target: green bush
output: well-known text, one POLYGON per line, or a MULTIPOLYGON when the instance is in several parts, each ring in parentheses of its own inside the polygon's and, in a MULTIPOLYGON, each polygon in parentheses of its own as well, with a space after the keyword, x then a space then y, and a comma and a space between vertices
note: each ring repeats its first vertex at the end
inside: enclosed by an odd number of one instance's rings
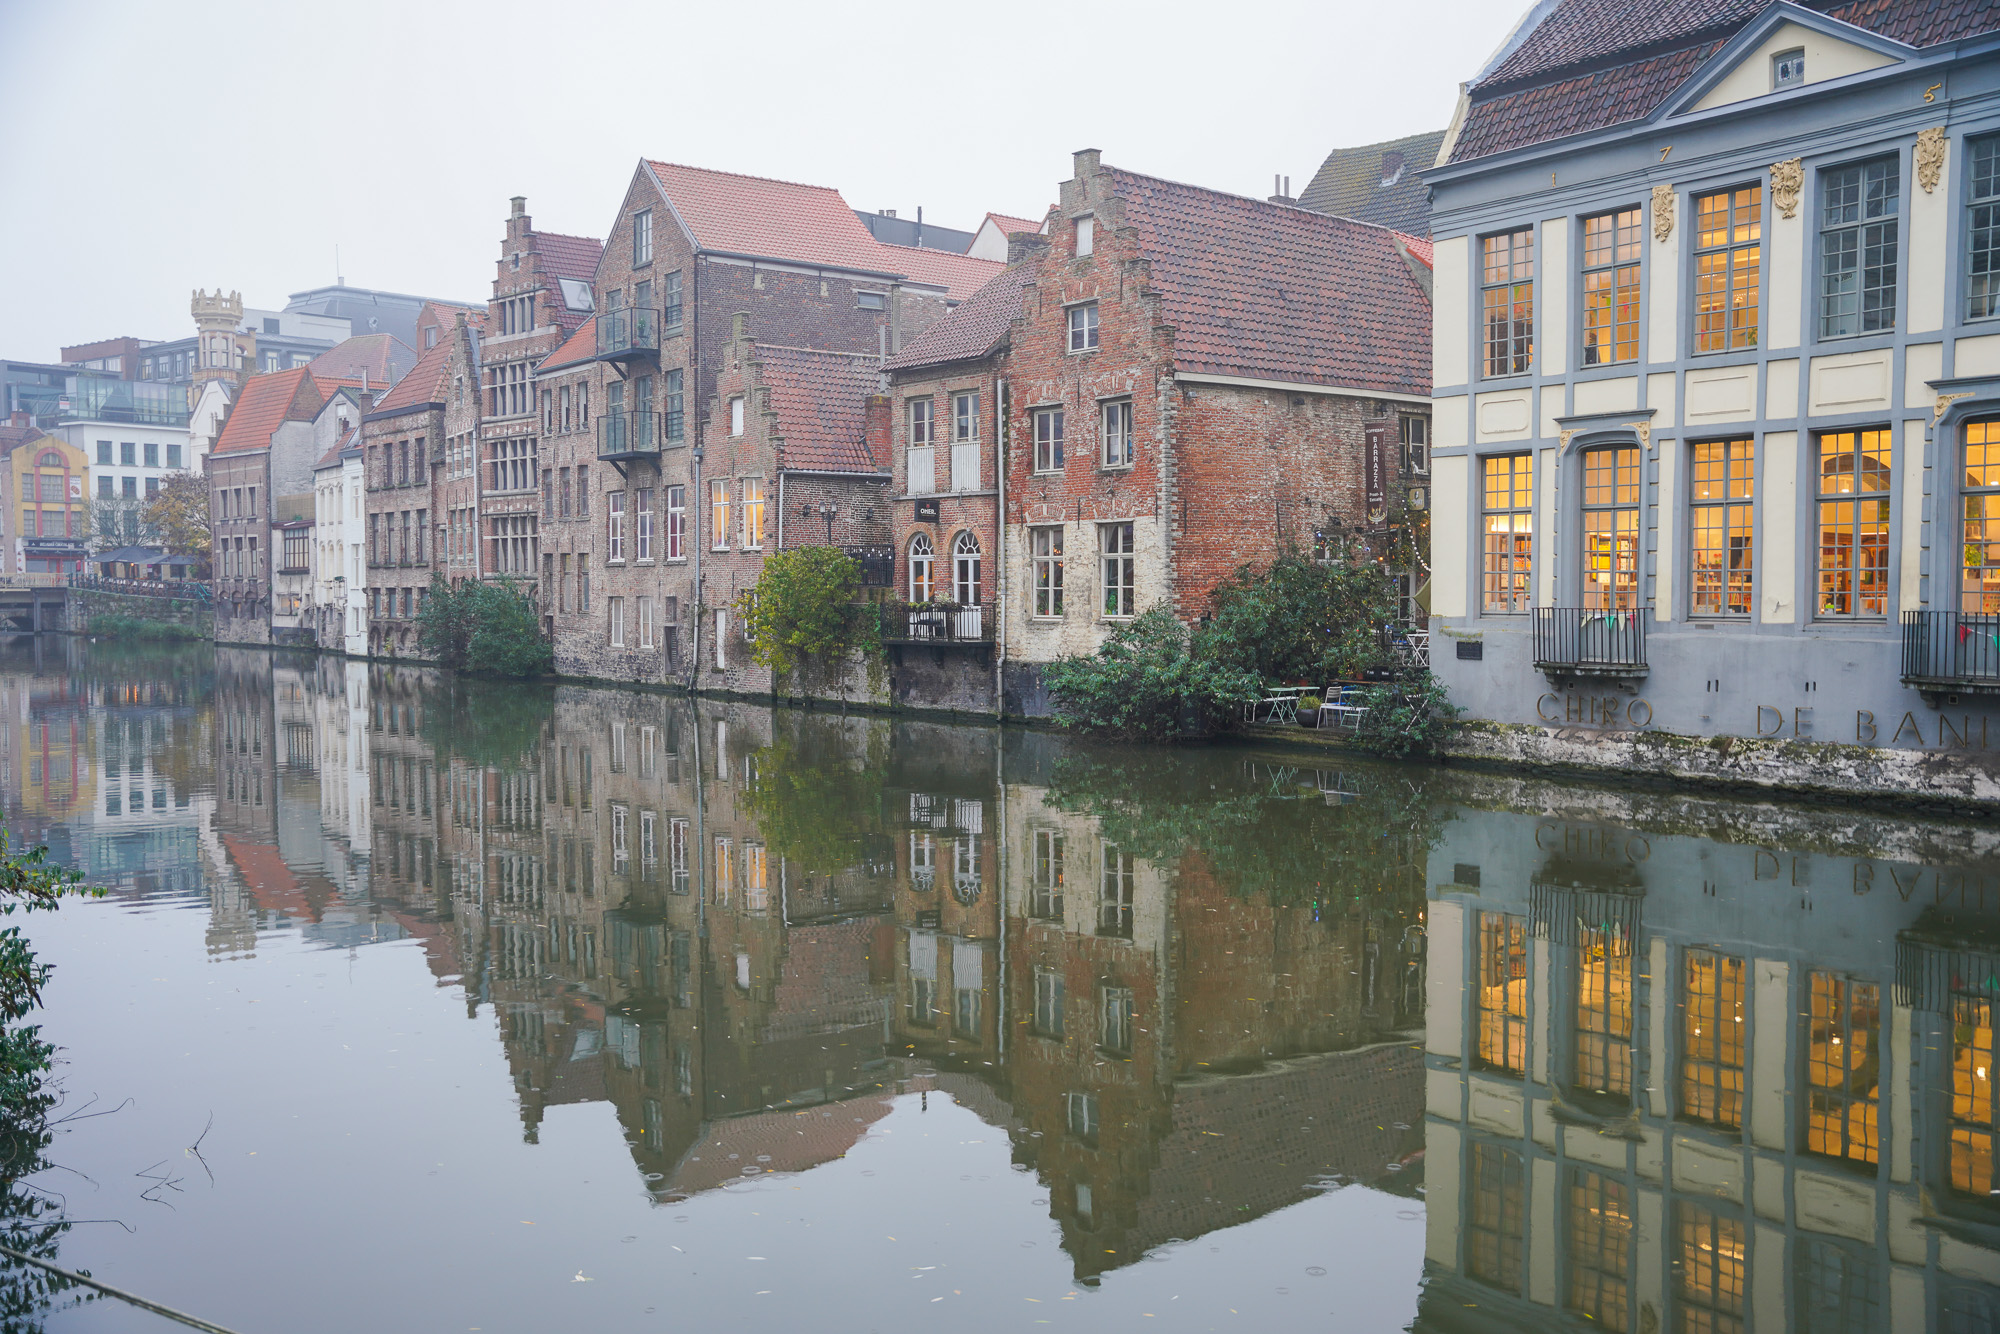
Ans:
POLYGON ((1165 607, 1155 607, 1122 626, 1096 655, 1063 658, 1049 664, 1043 673, 1059 722, 1077 730, 1134 739, 1164 740, 1233 726, 1242 707, 1262 694, 1257 674, 1236 664, 1201 653, 1187 631, 1165 607))
POLYGON ((1425 668, 1397 682, 1375 686, 1364 691, 1361 700, 1367 710, 1360 721, 1356 740, 1365 748, 1388 757, 1437 757, 1461 710, 1451 703, 1443 684, 1425 668))
POLYGON ((766 557, 755 585, 738 598, 736 608, 751 641, 751 657, 779 678, 794 678, 805 686, 844 680, 844 666, 858 652, 868 659, 871 678, 876 675, 881 653, 878 610, 860 603, 861 571, 859 563, 837 548, 821 546, 774 553, 766 557))
POLYGON ((1396 593, 1387 571, 1372 561, 1314 560, 1296 548, 1287 548, 1267 567, 1244 566, 1215 593, 1212 615, 1201 632, 1202 652, 1256 674, 1262 681, 1323 683, 1359 677, 1366 669, 1383 665, 1382 627, 1397 617, 1396 593))
POLYGON ((537 604, 512 580, 451 582, 435 574, 418 617, 418 643, 422 651, 446 669, 520 678, 544 675, 553 669, 553 647, 543 634, 537 604))
POLYGON ((132 641, 180 642, 198 640, 203 637, 196 629, 182 625, 116 614, 100 614, 89 618, 86 627, 88 634, 102 638, 132 641))

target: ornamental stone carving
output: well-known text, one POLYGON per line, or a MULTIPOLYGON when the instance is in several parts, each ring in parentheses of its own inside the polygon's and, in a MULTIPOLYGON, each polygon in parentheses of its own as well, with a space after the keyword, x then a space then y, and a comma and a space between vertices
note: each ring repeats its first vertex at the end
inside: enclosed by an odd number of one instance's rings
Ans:
POLYGON ((1651 420, 1641 420, 1624 424, 1634 432, 1642 452, 1650 452, 1650 442, 1651 420))
POLYGON ((1783 218, 1788 219, 1795 217, 1803 184, 1802 158, 1796 158, 1771 164, 1770 178, 1773 201, 1783 218))
POLYGON ((1916 180, 1926 193, 1935 191, 1949 148, 1943 127, 1931 127, 1920 131, 1917 137, 1914 160, 1916 180))
POLYGON ((1675 190, 1672 184, 1662 183, 1654 186, 1651 197, 1653 224, 1653 231, 1656 241, 1666 242, 1673 232, 1675 208, 1675 190))
POLYGON ((1936 425, 1950 409, 1953 403, 1965 398, 1974 396, 1971 391, 1957 393, 1939 394, 1936 399, 1932 424, 1936 425))

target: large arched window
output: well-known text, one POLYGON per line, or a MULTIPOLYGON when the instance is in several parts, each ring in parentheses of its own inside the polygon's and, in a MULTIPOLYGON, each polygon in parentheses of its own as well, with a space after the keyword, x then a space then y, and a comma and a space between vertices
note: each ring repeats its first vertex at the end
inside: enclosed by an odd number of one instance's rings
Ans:
POLYGON ((42 452, 38 459, 38 466, 44 468, 63 469, 65 465, 63 456, 57 451, 49 450, 42 452))
POLYGON ((975 606, 981 602, 981 549, 976 536, 969 531, 960 533, 953 545, 953 599, 964 606, 975 606))
POLYGON ((921 603, 931 601, 935 592, 934 549, 928 534, 918 533, 911 541, 909 547, 909 602, 921 603))

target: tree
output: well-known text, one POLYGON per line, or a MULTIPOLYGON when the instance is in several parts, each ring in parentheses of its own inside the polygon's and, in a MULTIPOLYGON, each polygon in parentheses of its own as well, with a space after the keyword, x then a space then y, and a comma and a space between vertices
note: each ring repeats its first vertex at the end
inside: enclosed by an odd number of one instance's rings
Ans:
POLYGON ((1324 683, 1358 677, 1367 668, 1383 665, 1387 655, 1381 632, 1397 615, 1396 593, 1386 569, 1370 560, 1354 560, 1338 550, 1331 559, 1314 560, 1296 548, 1287 548, 1265 569, 1246 565, 1216 591, 1212 616, 1201 636, 1203 649, 1271 681, 1324 683))
POLYGON ((868 656, 872 669, 881 652, 872 609, 859 604, 861 570, 858 562, 837 548, 821 546, 774 553, 766 558, 756 584, 740 596, 736 607, 752 642, 751 657, 776 675, 844 679, 844 666, 856 651, 868 656))
POLYGON ((1260 697, 1257 674, 1205 650, 1165 607, 1155 607, 1120 627, 1096 655, 1061 658, 1047 665, 1043 679, 1055 704, 1055 715, 1066 727, 1132 739, 1163 740, 1232 726, 1242 706, 1260 697))
POLYGON ((139 512, 139 521, 164 544, 170 554, 192 557, 205 566, 212 546, 209 487, 205 477, 186 471, 166 473, 158 492, 146 500, 139 512))
POLYGON ((513 677, 531 677, 547 674, 553 667, 553 647, 543 635, 536 603, 512 580, 450 582, 435 574, 418 616, 418 641, 421 650, 445 668, 513 677))

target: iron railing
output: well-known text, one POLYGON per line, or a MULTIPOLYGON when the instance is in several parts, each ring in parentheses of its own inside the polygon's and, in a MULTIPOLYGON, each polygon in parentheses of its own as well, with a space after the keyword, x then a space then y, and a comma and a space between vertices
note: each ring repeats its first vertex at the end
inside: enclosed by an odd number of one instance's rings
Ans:
POLYGON ((616 359, 657 354, 659 343, 659 325, 657 312, 648 307, 624 307, 619 309, 597 312, 595 325, 597 354, 600 358, 616 359))
POLYGON ((985 604, 925 604, 885 603, 883 607, 883 639, 888 642, 925 643, 987 643, 993 640, 993 619, 985 604))
POLYGON ((1902 680, 1907 684, 1939 684, 2000 688, 2000 616, 1944 611, 1907 611, 1902 614, 1902 680))
POLYGON ((1533 637, 1536 667, 1571 670, 1582 673, 1617 674, 1647 670, 1647 661, 1643 613, 1637 610, 1610 612, 1570 607, 1546 607, 1533 610, 1533 637))
POLYGON ((646 411, 602 415, 597 420, 599 459, 625 458, 656 455, 661 447, 660 413, 646 411))

